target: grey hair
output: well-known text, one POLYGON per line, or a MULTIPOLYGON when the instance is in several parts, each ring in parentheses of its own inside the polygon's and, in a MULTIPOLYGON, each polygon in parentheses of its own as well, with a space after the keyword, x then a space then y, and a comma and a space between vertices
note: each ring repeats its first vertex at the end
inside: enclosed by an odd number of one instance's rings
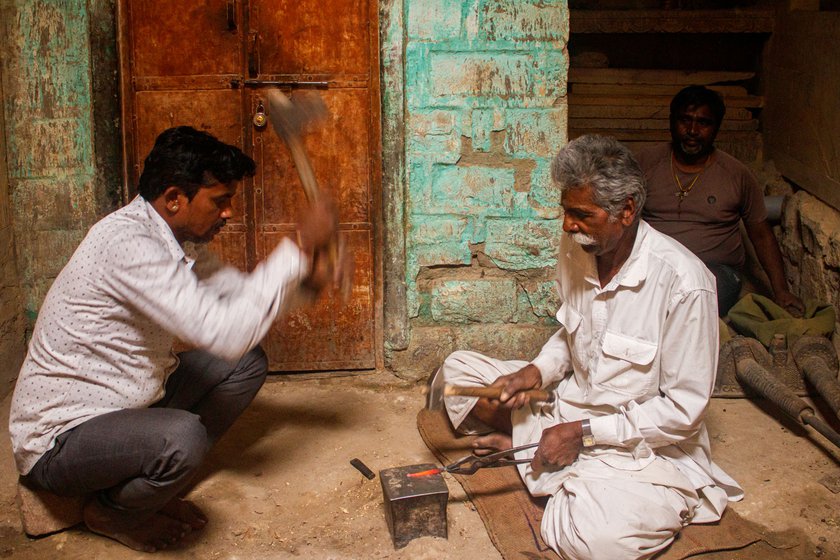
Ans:
POLYGON ((612 137, 593 135, 584 135, 568 143, 555 157, 552 163, 552 178, 563 192, 589 185, 592 189, 593 201, 614 219, 618 217, 628 198, 632 198, 637 206, 635 220, 639 219, 646 197, 646 189, 644 175, 630 150, 612 137))

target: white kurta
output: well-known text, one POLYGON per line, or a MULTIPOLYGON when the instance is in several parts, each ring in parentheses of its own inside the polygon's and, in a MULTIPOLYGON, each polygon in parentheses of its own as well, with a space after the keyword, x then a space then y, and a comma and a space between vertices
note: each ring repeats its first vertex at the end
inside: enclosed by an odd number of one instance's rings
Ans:
POLYGON ((14 392, 9 425, 17 467, 24 475, 54 443, 56 436, 95 416, 122 409, 146 407, 162 398, 166 379, 179 363, 172 347, 174 337, 234 362, 260 342, 298 284, 308 273, 308 259, 292 241, 285 240, 249 274, 208 261, 209 253, 196 261, 186 255, 163 218, 140 196, 94 225, 52 285, 42 306, 14 392))
MULTIPOLYGON (((713 388, 718 356, 718 322, 713 278, 699 260, 682 246, 640 221, 637 238, 627 262, 603 289, 599 283, 595 259, 566 236, 561 239, 556 281, 562 305, 556 315, 561 327, 532 362, 542 372, 543 386, 556 392, 556 404, 526 407, 513 413, 513 445, 538 442, 543 430, 556 424, 589 418, 596 445, 583 450, 576 464, 558 471, 534 473, 528 464, 520 466, 521 475, 532 495, 551 495, 541 529, 545 541, 571 558, 644 558, 667 546, 682 525, 691 522, 711 522, 720 518, 728 501, 742 498, 741 488, 711 461, 709 440, 703 419, 713 388)), ((501 362, 469 352, 457 352, 447 359, 438 377, 449 383, 482 385, 524 366, 527 362, 501 362)), ((476 399, 447 398, 446 406, 454 426, 460 426, 476 399)))

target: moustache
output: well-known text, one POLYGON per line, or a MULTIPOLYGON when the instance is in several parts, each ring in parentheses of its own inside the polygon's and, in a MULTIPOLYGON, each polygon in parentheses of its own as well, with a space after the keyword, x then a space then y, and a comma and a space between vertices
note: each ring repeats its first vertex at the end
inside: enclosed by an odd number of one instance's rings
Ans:
POLYGON ((570 234, 571 239, 578 244, 582 246, 593 246, 597 244, 597 240, 593 237, 589 235, 579 232, 570 234))

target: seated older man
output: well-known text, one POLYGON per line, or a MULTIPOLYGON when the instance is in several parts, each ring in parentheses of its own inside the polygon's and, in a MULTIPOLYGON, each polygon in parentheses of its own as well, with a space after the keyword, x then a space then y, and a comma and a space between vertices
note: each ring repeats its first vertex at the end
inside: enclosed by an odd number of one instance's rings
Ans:
POLYGON ((554 159, 551 175, 562 190, 563 231, 558 259, 557 282, 561 303, 557 316, 561 326, 532 361, 501 361, 465 350, 448 356, 434 381, 462 385, 491 385, 503 388, 499 400, 447 396, 446 407, 451 423, 463 433, 486 433, 476 441, 477 452, 539 442, 530 464, 519 465, 521 476, 532 495, 550 496, 541 527, 544 540, 567 559, 646 559, 666 547, 686 524, 717 521, 730 501, 744 496, 739 486, 712 462, 704 417, 713 387, 718 353, 718 326, 714 277, 690 251, 639 220, 646 193, 643 174, 628 149, 609 137, 585 136, 570 142, 554 159), (537 388, 552 390, 556 398, 552 404, 528 402, 524 391, 537 388))

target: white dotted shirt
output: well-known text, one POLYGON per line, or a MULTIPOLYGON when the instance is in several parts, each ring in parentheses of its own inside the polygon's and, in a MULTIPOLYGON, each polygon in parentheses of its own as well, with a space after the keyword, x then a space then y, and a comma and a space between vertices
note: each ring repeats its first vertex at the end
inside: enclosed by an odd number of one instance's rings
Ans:
POLYGON ((234 362, 260 342, 281 310, 284 301, 308 272, 308 260, 288 238, 249 275, 220 265, 203 250, 194 258, 188 257, 161 216, 140 196, 127 205, 94 225, 53 284, 42 305, 13 396, 10 418, 10 431, 17 467, 25 475, 53 444, 57 435, 95 416, 122 409, 147 407, 162 397, 166 379, 179 363, 171 348, 175 338, 234 362))

